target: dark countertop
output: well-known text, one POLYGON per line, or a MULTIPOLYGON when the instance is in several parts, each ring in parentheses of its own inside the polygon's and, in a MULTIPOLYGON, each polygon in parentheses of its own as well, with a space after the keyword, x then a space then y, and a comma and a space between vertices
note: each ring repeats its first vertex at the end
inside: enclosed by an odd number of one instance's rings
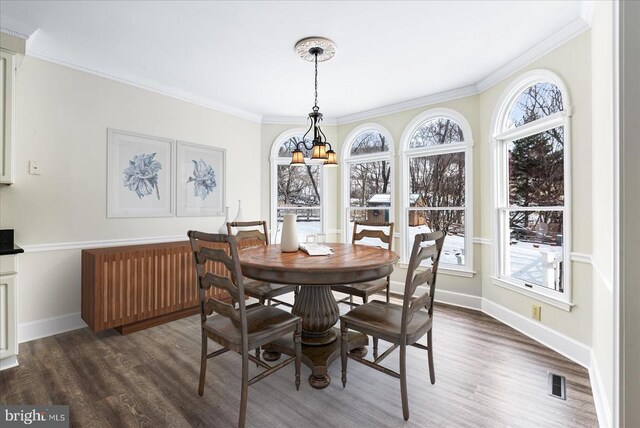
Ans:
POLYGON ((5 255, 9 255, 23 253, 24 251, 23 249, 18 246, 14 244, 15 245, 9 246, 0 246, 0 256, 5 255))

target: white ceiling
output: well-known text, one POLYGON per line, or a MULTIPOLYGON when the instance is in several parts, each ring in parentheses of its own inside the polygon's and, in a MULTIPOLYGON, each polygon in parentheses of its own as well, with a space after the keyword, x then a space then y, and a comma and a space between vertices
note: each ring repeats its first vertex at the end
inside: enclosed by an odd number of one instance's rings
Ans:
POLYGON ((313 64, 300 59, 292 49, 297 40, 310 36, 322 36, 332 39, 338 46, 336 56, 331 61, 319 64, 319 106, 326 117, 339 117, 476 84, 523 54, 584 17, 586 2, 572 1, 369 1, 255 1, 233 2, 149 1, 112 2, 102 1, 9 1, 1 0, 2 27, 18 22, 38 29, 29 40, 27 53, 77 67, 246 116, 305 116, 313 104, 313 64))

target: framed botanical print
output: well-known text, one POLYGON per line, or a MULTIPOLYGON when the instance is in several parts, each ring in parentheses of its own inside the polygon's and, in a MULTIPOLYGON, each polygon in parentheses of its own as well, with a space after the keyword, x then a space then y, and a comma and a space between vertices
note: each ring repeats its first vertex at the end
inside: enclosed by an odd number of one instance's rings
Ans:
POLYGON ((111 129, 108 129, 107 180, 107 217, 113 218, 124 217, 162 217, 174 215, 173 173, 173 166, 174 140, 167 139, 111 129))
POLYGON ((176 147, 176 212, 178 216, 209 216, 224 215, 225 197, 225 150, 218 148, 178 141, 176 147))

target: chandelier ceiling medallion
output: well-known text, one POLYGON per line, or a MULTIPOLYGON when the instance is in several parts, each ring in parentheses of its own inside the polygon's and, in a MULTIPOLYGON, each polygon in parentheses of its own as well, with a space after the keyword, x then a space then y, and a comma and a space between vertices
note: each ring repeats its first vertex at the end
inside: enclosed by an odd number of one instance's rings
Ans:
POLYGON ((298 55, 303 59, 309 61, 313 61, 315 65, 315 101, 311 111, 308 115, 310 124, 308 129, 301 141, 296 144, 296 148, 292 153, 292 159, 290 165, 305 165, 304 154, 300 148, 302 145, 308 150, 312 150, 312 160, 323 161, 323 166, 338 166, 336 155, 321 128, 321 124, 323 116, 318 107, 318 62, 322 62, 332 59, 336 51, 336 46, 334 42, 328 39, 319 37, 309 37, 296 42, 295 49, 298 55), (305 141, 306 137, 313 129, 313 135, 312 146, 308 147, 305 141))

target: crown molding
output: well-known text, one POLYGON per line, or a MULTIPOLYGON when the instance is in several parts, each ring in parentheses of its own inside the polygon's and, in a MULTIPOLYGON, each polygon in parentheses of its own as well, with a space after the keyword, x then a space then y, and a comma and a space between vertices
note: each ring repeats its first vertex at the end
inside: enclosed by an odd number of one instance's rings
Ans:
POLYGON ((594 13, 595 7, 595 0, 583 0, 581 6, 580 15, 583 20, 588 23, 589 27, 591 27, 593 20, 594 13))
POLYGON ((32 36, 38 28, 35 26, 0 14, 0 32, 25 40, 32 36))
POLYGON ((119 75, 115 72, 109 71, 99 71, 67 61, 63 59, 51 56, 33 49, 28 48, 27 53, 30 56, 101 77, 116 81, 122 83, 172 98, 210 109, 254 122, 261 123, 262 119, 262 115, 217 102, 207 98, 191 94, 185 91, 177 90, 169 86, 157 82, 149 81, 142 82, 138 79, 131 77, 119 75))
POLYGON ((532 47, 491 74, 478 82, 476 85, 478 92, 483 92, 513 74, 517 72, 574 38, 586 31, 590 28, 590 24, 581 18, 577 18, 559 31, 546 38, 543 41, 532 47))
MULTIPOLYGON (((294 116, 263 116, 261 124, 283 124, 299 126, 300 125, 308 125, 308 117, 294 116)), ((332 117, 323 117, 322 124, 328 126, 336 126, 337 122, 336 118, 332 117)))
POLYGON ((336 121, 338 125, 346 124, 391 114, 435 104, 478 94, 477 85, 471 85, 422 97, 381 107, 361 112, 338 117, 336 121))

